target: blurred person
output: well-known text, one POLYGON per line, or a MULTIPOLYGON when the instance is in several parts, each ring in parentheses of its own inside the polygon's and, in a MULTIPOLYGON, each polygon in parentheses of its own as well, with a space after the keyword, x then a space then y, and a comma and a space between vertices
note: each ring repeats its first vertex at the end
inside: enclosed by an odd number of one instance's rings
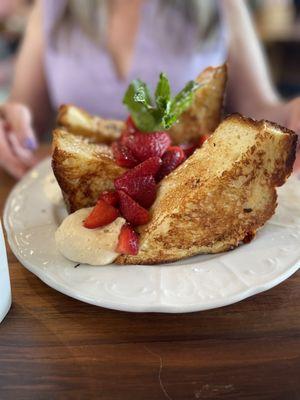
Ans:
POLYGON ((25 28, 26 14, 28 10, 28 1, 22 0, 1 0, 0 3, 0 98, 7 96, 7 88, 13 76, 13 71, 14 55, 21 35, 25 28))
POLYGON ((180 90, 187 81, 196 77, 201 70, 210 65, 218 65, 228 60, 229 76, 227 95, 227 109, 258 119, 269 119, 300 132, 300 98, 287 102, 282 101, 272 84, 260 45, 254 30, 249 11, 244 0, 90 0, 37 0, 33 9, 19 55, 9 100, 0 107, 0 165, 17 178, 21 178, 28 168, 37 162, 33 152, 37 147, 37 136, 52 127, 54 110, 62 103, 73 103, 103 117, 126 118, 126 111, 122 103, 122 97, 131 80, 138 77, 148 83, 153 88, 160 71, 168 73, 173 91, 180 90))

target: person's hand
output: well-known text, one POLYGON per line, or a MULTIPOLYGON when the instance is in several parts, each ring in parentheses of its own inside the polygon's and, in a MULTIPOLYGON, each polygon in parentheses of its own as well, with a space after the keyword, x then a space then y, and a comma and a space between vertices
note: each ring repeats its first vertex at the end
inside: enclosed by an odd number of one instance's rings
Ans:
POLYGON ((37 147, 37 141, 32 126, 32 121, 31 114, 28 108, 20 103, 9 102, 0 106, 0 166, 16 178, 21 178, 29 168, 33 166, 38 161, 34 155, 34 151, 37 147))

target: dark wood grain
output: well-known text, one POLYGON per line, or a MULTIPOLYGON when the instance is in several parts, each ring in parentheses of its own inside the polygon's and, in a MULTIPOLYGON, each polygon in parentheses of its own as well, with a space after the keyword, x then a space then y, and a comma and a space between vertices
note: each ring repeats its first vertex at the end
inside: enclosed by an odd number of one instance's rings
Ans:
MULTIPOLYGON (((85 304, 67 297, 49 288, 20 265, 9 249, 8 253, 13 293, 13 307, 0 327, 0 400, 83 399, 127 400, 146 399, 207 399, 300 400, 300 273, 295 274, 276 288, 234 305, 205 312, 177 315, 153 314, 134 314, 108 310, 85 304)), ((2 213, 5 200, 14 183, 12 179, 0 171, 0 209, 2 213)))

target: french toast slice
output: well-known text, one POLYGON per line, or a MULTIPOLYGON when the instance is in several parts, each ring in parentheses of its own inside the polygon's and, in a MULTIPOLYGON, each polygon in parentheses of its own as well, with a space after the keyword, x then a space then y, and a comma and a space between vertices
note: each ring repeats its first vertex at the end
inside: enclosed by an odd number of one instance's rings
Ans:
POLYGON ((227 80, 227 65, 226 64, 216 67, 207 67, 195 80, 202 86, 195 92, 195 96, 192 104, 181 116, 178 122, 172 126, 168 132, 170 135, 174 144, 196 141, 202 135, 212 134, 220 122, 223 108, 224 96, 227 80))
POLYGON ((79 135, 88 138, 90 142, 109 144, 116 140, 120 137, 121 133, 125 126, 123 121, 103 119, 97 116, 93 116, 80 108, 70 104, 60 106, 57 118, 57 125, 64 128, 75 135, 79 135))
POLYGON ((140 238, 140 247, 137 256, 120 255, 117 259, 118 264, 152 264, 168 262, 203 253, 217 253, 234 248, 242 242, 251 240, 255 233, 274 213, 277 203, 276 187, 281 186, 291 173, 295 157, 297 138, 295 133, 268 121, 256 121, 237 115, 226 117, 211 137, 188 159, 161 182, 157 198, 151 209, 151 219, 149 223, 139 228, 140 238))
POLYGON ((69 212, 73 212, 84 207, 88 207, 95 204, 101 192, 115 188, 112 181, 127 170, 116 164, 109 146, 102 144, 93 144, 62 129, 56 129, 53 133, 53 142, 52 165, 53 171, 56 178, 61 189, 69 212))

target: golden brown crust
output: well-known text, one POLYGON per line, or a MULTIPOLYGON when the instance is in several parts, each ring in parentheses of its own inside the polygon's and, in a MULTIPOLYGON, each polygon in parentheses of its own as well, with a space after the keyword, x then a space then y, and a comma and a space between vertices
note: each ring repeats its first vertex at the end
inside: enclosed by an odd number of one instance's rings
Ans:
POLYGON ((123 121, 103 119, 97 116, 93 116, 80 108, 70 104, 60 106, 58 113, 57 120, 58 126, 63 127, 68 131, 76 135, 87 137, 90 142, 111 144, 111 143, 119 138, 125 125, 123 121))
POLYGON ((218 67, 209 67, 202 72, 196 79, 196 80, 201 86, 195 94, 195 97, 192 106, 185 112, 181 116, 177 124, 173 125, 168 132, 171 136, 174 143, 178 144, 186 142, 195 141, 203 134, 211 134, 216 128, 220 121, 223 108, 224 95, 227 81, 227 67, 226 64, 218 67))
POLYGON ((79 137, 77 137, 63 130, 57 129, 53 132, 53 143, 52 166, 54 174, 62 191, 69 212, 73 212, 81 208, 94 205, 101 192, 115 188, 113 182, 115 178, 121 175, 125 170, 116 164, 109 147, 104 145, 91 144, 79 137))
POLYGON ((117 262, 121 264, 153 264, 173 261, 201 253, 216 253, 234 248, 251 236, 272 216, 275 210, 277 197, 275 187, 283 184, 292 171, 297 138, 295 133, 267 121, 255 121, 236 114, 227 118, 217 129, 201 149, 197 150, 188 160, 162 181, 156 201, 152 207, 150 224, 140 227, 141 241, 140 249, 137 256, 119 256, 117 262))
POLYGON ((276 169, 274 174, 272 177, 272 182, 275 187, 282 186, 291 173, 293 168, 296 157, 297 144, 298 138, 297 134, 293 131, 274 122, 268 120, 264 120, 258 121, 248 117, 243 116, 239 113, 235 113, 227 116, 223 121, 229 121, 233 119, 237 119, 246 126, 250 126, 255 127, 261 130, 265 130, 266 132, 275 131, 287 134, 286 139, 283 145, 282 151, 287 153, 286 154, 285 164, 284 168, 280 163, 276 169), (289 173, 286 171, 290 171, 289 173))

